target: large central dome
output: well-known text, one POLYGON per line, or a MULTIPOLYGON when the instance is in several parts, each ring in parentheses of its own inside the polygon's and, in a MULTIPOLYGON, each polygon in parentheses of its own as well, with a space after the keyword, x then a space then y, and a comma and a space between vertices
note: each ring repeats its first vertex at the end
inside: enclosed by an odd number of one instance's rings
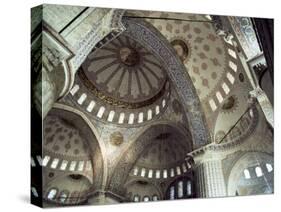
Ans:
POLYGON ((147 101, 157 95, 162 89, 166 80, 166 74, 156 57, 150 53, 147 49, 134 40, 125 35, 120 35, 120 36, 103 47, 91 53, 82 66, 85 75, 94 87, 105 95, 115 99, 130 103, 137 103, 147 101))

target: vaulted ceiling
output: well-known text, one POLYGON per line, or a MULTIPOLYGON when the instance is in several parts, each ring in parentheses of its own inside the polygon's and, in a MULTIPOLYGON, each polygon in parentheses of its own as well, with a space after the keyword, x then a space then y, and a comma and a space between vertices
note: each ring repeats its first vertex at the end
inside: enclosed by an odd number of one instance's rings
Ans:
POLYGON ((149 100, 160 92, 164 85, 166 80, 166 74, 157 58, 149 52, 146 48, 142 46, 136 41, 126 36, 122 35, 116 39, 103 47, 91 53, 83 65, 83 69, 85 74, 92 84, 99 90, 112 98, 131 103, 137 103, 149 100))

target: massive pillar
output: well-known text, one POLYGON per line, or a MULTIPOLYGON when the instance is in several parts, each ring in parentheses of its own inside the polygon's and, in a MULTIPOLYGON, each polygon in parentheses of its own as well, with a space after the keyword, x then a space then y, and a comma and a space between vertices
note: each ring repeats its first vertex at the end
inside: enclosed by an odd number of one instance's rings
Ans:
POLYGON ((203 161, 195 167, 196 185, 197 192, 197 196, 201 198, 207 197, 222 197, 226 195, 226 189, 223 174, 221 161, 219 160, 211 160, 207 161, 203 161))

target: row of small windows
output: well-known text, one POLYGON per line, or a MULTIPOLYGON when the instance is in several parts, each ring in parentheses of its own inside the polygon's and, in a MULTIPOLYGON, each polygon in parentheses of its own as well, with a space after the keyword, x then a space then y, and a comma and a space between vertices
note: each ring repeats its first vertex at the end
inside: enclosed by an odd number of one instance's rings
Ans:
MULTIPOLYGON (((153 195, 151 199, 149 196, 144 196, 142 199, 143 202, 147 202, 153 200, 151 201, 155 201, 159 200, 158 196, 157 195, 153 195)), ((136 202, 140 202, 141 201, 141 197, 138 195, 134 195, 133 201, 136 202)))
MULTIPOLYGON (((258 167, 255 167, 255 171, 256 177, 260 177, 264 175, 262 174, 264 174, 262 168, 260 166, 256 166, 258 167)), ((251 176, 249 169, 245 169, 244 171, 244 175, 245 179, 249 179, 254 176, 251 176)), ((268 173, 273 171, 273 168, 271 164, 267 163, 266 164, 266 169, 268 173)))
MULTIPOLYGON (((224 99, 223 95, 226 96, 230 92, 230 88, 229 88, 228 84, 234 84, 235 79, 234 75, 230 72, 229 73, 228 71, 226 76, 228 80, 222 83, 221 87, 224 92, 224 94, 219 91, 217 91, 215 97, 210 99, 209 102, 210 107, 212 111, 215 111, 218 107, 217 103, 218 104, 220 104, 222 103, 224 99)), ((229 63, 229 67, 235 72, 237 72, 237 66, 234 62, 230 60, 229 63)), ((236 53, 232 49, 228 49, 228 53, 234 58, 236 59, 236 53)))
MULTIPOLYGON (((61 160, 57 158, 51 159, 51 157, 47 155, 42 159, 40 155, 39 154, 36 158, 38 162, 39 165, 44 167, 48 166, 53 169, 59 168, 61 170, 65 170, 69 169, 71 171, 82 171, 86 170, 89 171, 92 169, 92 165, 90 160, 88 161, 73 161, 61 160)), ((35 160, 31 156, 31 166, 34 167, 36 166, 35 160)))
MULTIPOLYGON (((129 114, 128 120, 128 124, 140 123, 144 122, 145 114, 145 112, 139 112, 141 113, 135 115, 134 113, 129 114)), ((107 121, 112 122, 115 116, 116 117, 117 115, 118 123, 121 124, 125 123, 125 113, 120 113, 119 118, 115 111, 111 110, 108 115, 107 120, 107 121)), ((147 112, 147 120, 151 120, 154 112, 154 115, 158 115, 160 112, 160 105, 156 105, 154 109, 149 109, 147 112)), ((103 105, 97 109, 97 113, 96 116, 101 119, 102 117, 103 119, 106 109, 103 105)), ((96 102, 92 99, 86 109, 87 111, 91 113, 95 107, 96 106, 96 102)), ((83 93, 77 100, 78 104, 83 105, 83 104, 87 98, 87 94, 83 93)), ((70 93, 71 93, 73 97, 78 91, 80 89, 79 85, 75 85, 71 90, 70 93)), ((163 109, 166 105, 166 99, 163 99, 161 103, 163 109)))
MULTIPOLYGON (((47 199, 51 200, 55 200, 57 197, 58 190, 54 188, 52 188, 49 192, 47 196, 47 199)), ((67 191, 64 191, 60 192, 60 193, 58 197, 58 200, 62 203, 64 203, 68 197, 69 196, 69 192, 67 191)))
POLYGON ((169 188, 169 199, 171 200, 183 198, 187 198, 192 196, 192 188, 191 181, 189 180, 183 180, 179 181, 174 185, 169 188))
POLYGON ((155 177, 157 179, 164 178, 173 177, 177 175, 180 175, 187 172, 187 170, 191 168, 191 164, 188 162, 186 162, 186 164, 184 163, 180 166, 175 167, 177 168, 172 168, 169 170, 166 169, 162 170, 154 170, 150 169, 148 170, 145 168, 134 167, 133 171, 133 175, 138 176, 136 175, 140 175, 142 177, 146 177, 151 178, 155 177))

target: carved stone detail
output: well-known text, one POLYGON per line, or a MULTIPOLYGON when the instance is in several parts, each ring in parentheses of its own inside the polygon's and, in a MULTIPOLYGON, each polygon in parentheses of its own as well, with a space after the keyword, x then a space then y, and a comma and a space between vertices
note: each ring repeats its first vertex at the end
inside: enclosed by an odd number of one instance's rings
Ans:
POLYGON ((188 83, 188 81, 192 82, 185 70, 185 68, 182 63, 176 55, 175 51, 170 45, 166 39, 155 29, 150 25, 143 21, 138 21, 126 18, 124 18, 124 23, 127 29, 124 33, 129 36, 136 40, 149 49, 162 61, 167 70, 167 74, 175 86, 180 98, 185 105, 184 109, 188 117, 189 122, 195 147, 199 147, 208 143, 208 132, 198 97, 192 83, 188 83))

